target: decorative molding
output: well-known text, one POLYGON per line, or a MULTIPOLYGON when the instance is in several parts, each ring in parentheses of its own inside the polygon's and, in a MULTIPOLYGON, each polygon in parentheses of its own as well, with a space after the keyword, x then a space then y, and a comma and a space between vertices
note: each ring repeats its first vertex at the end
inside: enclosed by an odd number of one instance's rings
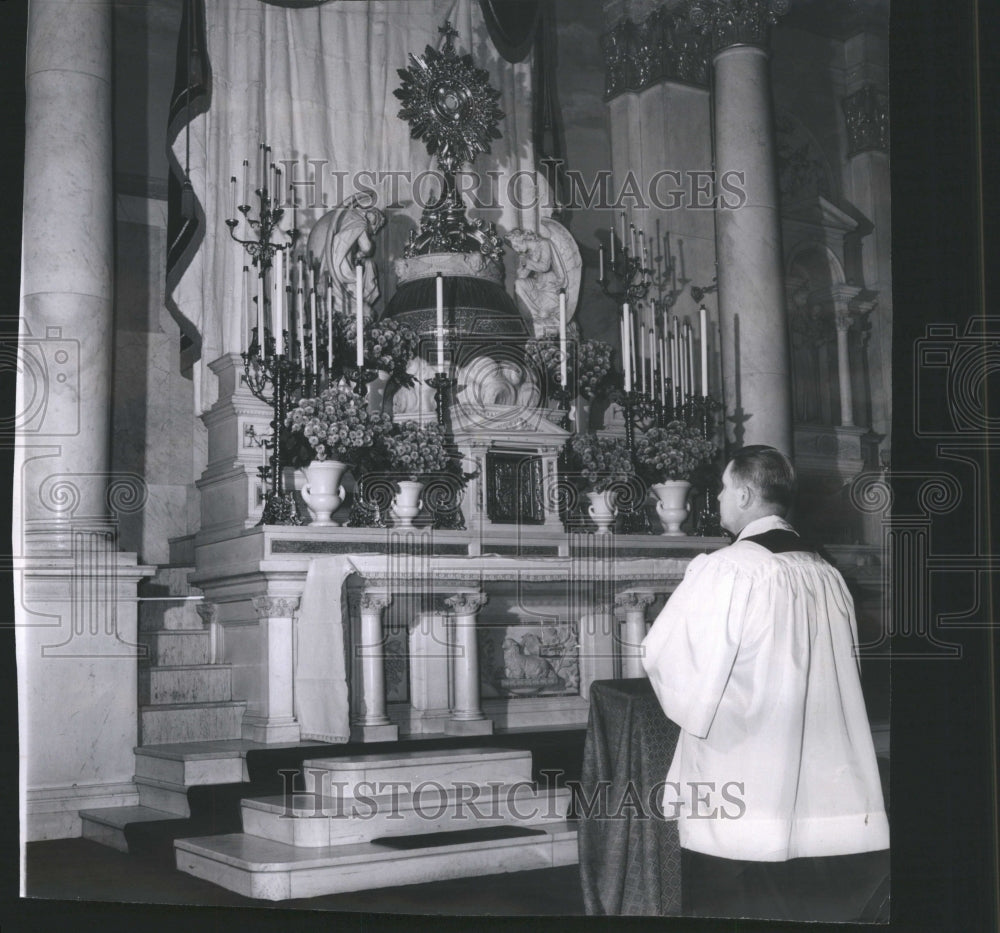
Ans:
POLYGON ((709 82, 709 41, 697 31, 683 14, 661 6, 639 22, 623 19, 601 36, 605 62, 605 99, 610 100, 625 92, 642 90, 662 82, 678 82, 707 89, 709 82))
POLYGON ((480 611, 486 604, 488 600, 487 595, 481 593, 459 593, 445 599, 445 603, 455 615, 463 616, 474 615, 480 611))
POLYGON ((292 618, 299 606, 299 597, 283 597, 259 596, 253 598, 253 606, 262 622, 270 618, 292 618))
POLYGON ((878 151, 889 152, 889 142, 888 95, 881 91, 872 83, 841 99, 846 123, 848 146, 848 158, 867 151, 878 151))
POLYGON ((195 608, 202 621, 203 625, 210 625, 215 624, 218 620, 218 604, 202 600, 197 603, 195 608))
POLYGON ((766 48, 769 40, 769 28, 777 22, 778 17, 787 13, 791 5, 790 0, 694 0, 688 11, 688 16, 694 28, 710 39, 714 53, 735 45, 750 45, 766 48))

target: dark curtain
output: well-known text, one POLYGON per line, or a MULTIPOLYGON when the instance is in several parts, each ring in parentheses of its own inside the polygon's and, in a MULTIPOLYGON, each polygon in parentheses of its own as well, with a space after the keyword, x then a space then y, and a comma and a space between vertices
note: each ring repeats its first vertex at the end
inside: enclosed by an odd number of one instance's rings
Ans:
POLYGON ((480 0, 480 4, 492 41, 503 58, 512 63, 520 62, 530 53, 542 14, 542 8, 548 4, 537 0, 480 0))

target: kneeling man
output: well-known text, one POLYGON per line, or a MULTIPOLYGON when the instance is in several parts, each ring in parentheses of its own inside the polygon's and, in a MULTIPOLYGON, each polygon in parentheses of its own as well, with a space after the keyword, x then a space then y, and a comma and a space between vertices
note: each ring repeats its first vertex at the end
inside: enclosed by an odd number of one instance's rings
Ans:
POLYGON ((887 875, 889 833, 876 758, 861 688, 854 604, 841 574, 800 538, 785 518, 794 496, 795 474, 789 459, 773 448, 756 446, 740 450, 725 469, 719 501, 722 526, 737 537, 731 546, 696 558, 644 640, 644 666, 665 713, 682 731, 667 777, 664 814, 679 817, 686 914, 854 921, 887 875), (712 802, 724 788, 726 800, 738 799, 742 805, 718 807, 712 802))

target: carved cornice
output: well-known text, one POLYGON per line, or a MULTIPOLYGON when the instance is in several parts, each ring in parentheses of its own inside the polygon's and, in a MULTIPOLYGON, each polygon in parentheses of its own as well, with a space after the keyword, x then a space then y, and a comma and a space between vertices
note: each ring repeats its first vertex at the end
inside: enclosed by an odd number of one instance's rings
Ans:
POLYGON ((625 92, 642 90, 666 80, 708 88, 710 42, 696 30, 683 13, 659 7, 639 23, 624 18, 602 36, 606 75, 605 99, 609 100, 625 92))
POLYGON ((713 53, 735 45, 750 45, 766 48, 768 44, 770 26, 777 22, 778 17, 787 13, 791 5, 790 0, 694 0, 689 7, 688 16, 693 26, 710 40, 713 53))
POLYGON ((271 618, 292 618, 299 606, 299 597, 282 597, 260 596, 253 598, 253 606, 262 621, 271 618))
POLYGON ((627 591, 615 595, 615 604, 617 608, 625 611, 626 613, 640 611, 644 613, 653 602, 654 598, 652 594, 632 591, 627 591))
POLYGON ((487 596, 483 593, 459 593, 445 599, 444 601, 454 614, 462 616, 474 615, 487 604, 487 596))
POLYGON ((874 85, 870 84, 842 99, 842 107, 845 115, 849 157, 868 151, 889 151, 889 141, 888 96, 874 85))

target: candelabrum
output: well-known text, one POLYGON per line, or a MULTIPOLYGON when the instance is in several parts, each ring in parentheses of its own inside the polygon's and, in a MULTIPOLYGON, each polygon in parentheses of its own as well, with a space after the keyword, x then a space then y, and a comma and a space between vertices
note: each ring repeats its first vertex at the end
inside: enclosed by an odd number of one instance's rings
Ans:
POLYGON ((270 267, 272 258, 275 252, 294 245, 300 234, 295 225, 287 233, 280 228, 280 223, 284 216, 284 209, 278 206, 279 200, 277 196, 281 189, 281 170, 272 164, 267 170, 270 148, 262 145, 263 166, 260 186, 253 191, 259 202, 258 217, 252 217, 248 194, 248 181, 249 163, 245 159, 243 165, 243 203, 236 205, 236 192, 237 180, 235 176, 231 177, 233 205, 249 227, 252 237, 240 237, 237 232, 241 219, 235 216, 225 221, 233 240, 241 245, 250 255, 253 263, 261 272, 270 267), (275 236, 289 238, 289 243, 275 242, 275 236), (268 177, 273 177, 274 197, 269 189, 268 177))
MULTIPOLYGON (((718 537, 722 535, 718 505, 718 477, 716 468, 710 465, 702 469, 696 479, 700 492, 695 505, 695 533, 700 536, 709 537, 718 537)), ((689 400, 688 425, 700 428, 703 437, 707 440, 713 439, 715 432, 715 413, 721 409, 721 404, 710 396, 692 396, 689 400)))
MULTIPOLYGON (((634 303, 641 300, 647 295, 652 281, 653 271, 644 265, 642 256, 635 254, 640 251, 631 251, 626 243, 622 242, 620 248, 616 246, 615 234, 613 228, 610 232, 610 242, 611 250, 607 266, 602 262, 598 283, 605 294, 621 302, 634 303)), ((635 228, 632 224, 632 231, 634 240, 635 228)))
MULTIPOLYGON (((262 446, 271 451, 267 465, 259 468, 260 475, 266 486, 264 509, 260 524, 302 525, 292 493, 285 491, 283 482, 281 433, 291 395, 300 388, 302 375, 300 366, 284 354, 274 354, 274 339, 265 330, 264 347, 259 344, 257 328, 253 328, 250 348, 242 354, 247 386, 255 397, 272 407, 272 439, 262 441, 262 446)), ((284 344, 288 345, 286 334, 284 344)))

